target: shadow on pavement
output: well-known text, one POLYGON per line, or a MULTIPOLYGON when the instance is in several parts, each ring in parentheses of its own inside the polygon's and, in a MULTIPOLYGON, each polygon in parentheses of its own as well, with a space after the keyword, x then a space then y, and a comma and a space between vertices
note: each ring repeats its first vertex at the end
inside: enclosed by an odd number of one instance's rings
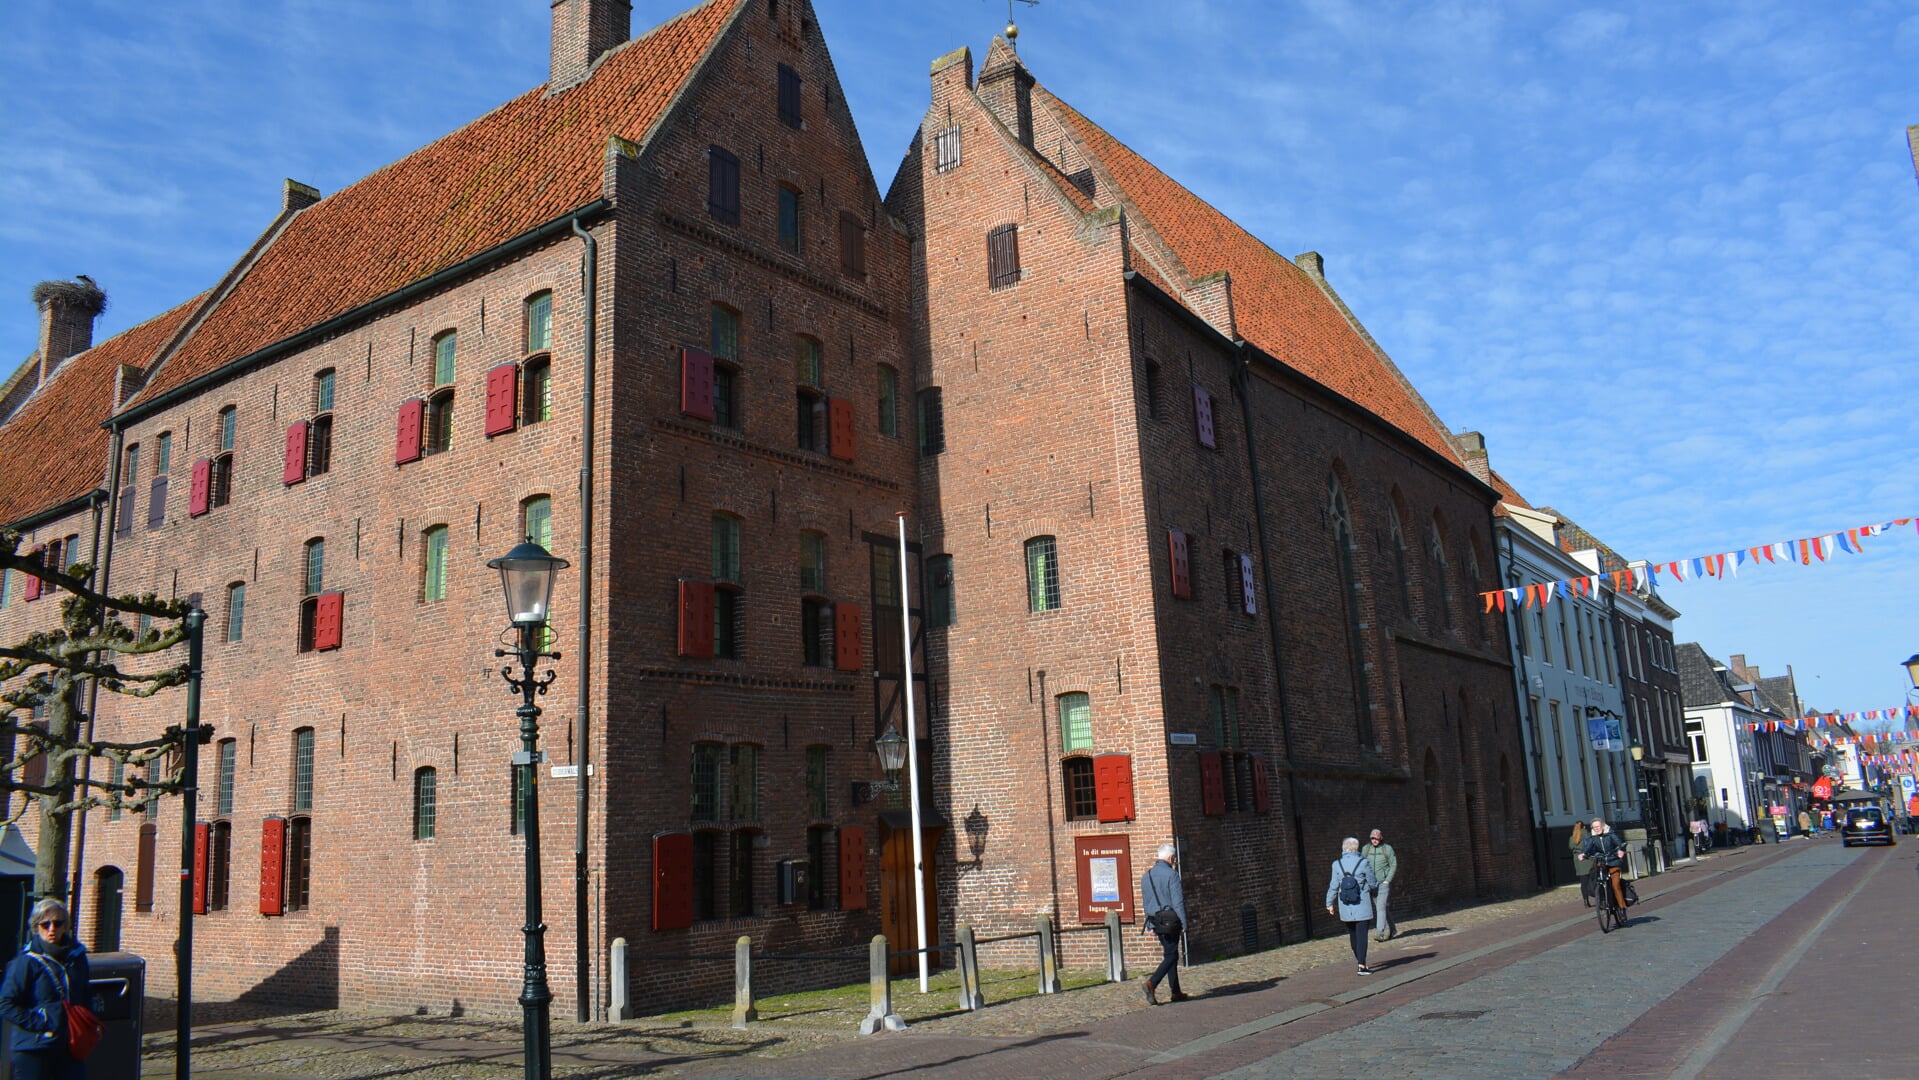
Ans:
POLYGON ((1419 936, 1451 932, 1449 927, 1438 926, 1420 928, 1396 932, 1391 940, 1397 940, 1419 936))
POLYGON ((913 1073, 971 1061, 1006 1051, 1044 1045, 1050 1042, 1087 1037, 1087 1031, 1064 1031, 1041 1035, 985 1049, 975 1053, 959 1054, 937 1061, 917 1062, 910 1066, 894 1070, 864 1074, 863 1080, 878 1080, 878 1078, 913 1073))
POLYGON ((1272 988, 1285 979, 1282 975, 1266 978, 1236 982, 1215 987, 1194 996, 1199 997, 1214 997, 1229 996, 1260 991, 1272 988))
POLYGON ((1415 954, 1372 963, 1370 967, 1376 973, 1424 960, 1432 959, 1438 954, 1429 952, 1427 953, 1415 954))

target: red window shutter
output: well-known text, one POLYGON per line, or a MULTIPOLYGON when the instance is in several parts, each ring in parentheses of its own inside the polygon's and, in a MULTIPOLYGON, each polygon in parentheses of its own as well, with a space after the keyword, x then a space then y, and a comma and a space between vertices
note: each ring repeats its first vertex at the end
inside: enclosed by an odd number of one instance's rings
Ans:
POLYGON ((1168 538, 1172 572, 1172 587, 1173 595, 1178 598, 1190 598, 1191 594, 1190 567, 1187 535, 1180 529, 1168 529, 1168 538))
POLYGON ((690 833, 673 833, 655 837, 653 852, 654 872, 653 927, 655 931, 689 928, 693 921, 693 839, 690 833))
POLYGON ((1217 751, 1207 751, 1199 754, 1201 778, 1202 811, 1205 816, 1219 816, 1225 814, 1225 800, 1222 755, 1217 751))
POLYGON ((268 817, 263 822, 259 888, 259 912, 264 915, 283 915, 283 874, 286 840, 286 822, 284 818, 268 817))
POLYGON ((866 844, 863 827, 847 826, 839 829, 838 836, 840 911, 867 910, 866 844))
POLYGON ((316 651, 334 649, 341 647, 343 616, 343 594, 337 591, 322 593, 317 597, 314 621, 314 633, 313 646, 316 651))
POLYGON ((519 369, 516 363, 504 363, 488 371, 486 381, 485 434, 489 437, 511 432, 515 429, 519 369))
POLYGON ((212 468, 212 460, 204 457, 193 464, 189 504, 189 516, 199 516, 207 513, 210 507, 210 499, 212 468))
POLYGON ((1193 389, 1195 405, 1197 430, 1199 443, 1208 448, 1215 448, 1216 443, 1212 397, 1203 387, 1195 385, 1193 389))
POLYGON ((845 461, 853 461, 855 456, 855 440, 853 407, 850 400, 835 398, 828 401, 829 450, 831 457, 845 461))
POLYGON ((861 625, 860 608, 856 603, 839 602, 834 605, 834 666, 839 671, 861 671, 861 625))
POLYGON ((422 456, 425 401, 421 398, 413 398, 402 402, 399 409, 397 442, 395 464, 404 464, 419 460, 422 456))
POLYGON ((1254 754, 1250 756, 1253 779, 1254 795, 1254 807, 1257 812, 1262 814, 1270 812, 1270 780, 1267 763, 1264 755, 1254 754))
POLYGON ((709 421, 714 419, 713 395, 714 369, 712 356, 704 351, 684 347, 681 351, 682 371, 682 394, 681 411, 683 415, 709 421))
MULTIPOLYGON (((41 578, 30 574, 23 574, 25 579, 23 596, 26 601, 37 600, 41 595, 44 583, 41 578)), ((37 565, 44 566, 45 547, 34 548, 29 554, 30 560, 37 565)))
POLYGON ((303 420, 290 425, 286 432, 285 454, 283 470, 283 484, 290 485, 302 482, 306 477, 306 465, 309 423, 303 420))
POLYGON ((714 585, 709 582, 681 580, 679 584, 679 656, 693 658, 711 658, 714 654, 714 585))
POLYGON ((1242 610, 1248 614, 1257 614, 1256 589, 1251 555, 1241 553, 1238 557, 1240 573, 1242 597, 1242 610))
POLYGON ((209 824, 202 822, 194 825, 194 845, 192 897, 193 914, 205 914, 207 909, 209 824))
POLYGON ((1132 820, 1135 816, 1130 756, 1123 754, 1106 754, 1093 758, 1097 817, 1100 822, 1112 822, 1132 820))
POLYGON ((140 826, 136 862, 135 911, 149 912, 153 909, 157 852, 157 826, 151 823, 140 826))

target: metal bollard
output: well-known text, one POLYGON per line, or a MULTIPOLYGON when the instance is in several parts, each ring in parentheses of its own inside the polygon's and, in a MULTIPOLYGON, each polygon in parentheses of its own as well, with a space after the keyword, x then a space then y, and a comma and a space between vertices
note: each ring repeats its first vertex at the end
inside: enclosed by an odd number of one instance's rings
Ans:
POLYGON ((893 1010, 888 967, 888 943, 884 935, 876 935, 871 941, 869 949, 869 982, 870 1004, 869 1015, 859 1024, 861 1036, 874 1034, 880 1031, 900 1031, 906 1028, 906 1020, 893 1010))
POLYGON ((1054 938, 1054 929, 1050 915, 1043 913, 1037 917, 1039 959, 1038 994, 1052 994, 1061 992, 1054 938))
POLYGON ((959 1007, 965 1010, 977 1010, 983 1007, 984 1001, 981 991, 974 929, 968 925, 962 925, 958 928, 957 939, 958 963, 960 978, 959 1007))
POLYGON ((609 1019, 615 1022, 631 1019, 628 998, 628 985, 627 968, 628 946, 624 937, 615 937, 611 943, 609 967, 610 983, 609 1019))
POLYGON ((1107 910, 1104 919, 1108 952, 1107 973, 1109 982, 1125 982, 1128 976, 1126 971, 1120 917, 1117 911, 1107 910))
POLYGON ((751 938, 742 934, 736 941, 735 952, 735 1000, 731 1026, 736 1029, 745 1029, 750 1022, 758 1019, 755 1007, 752 986, 751 938))

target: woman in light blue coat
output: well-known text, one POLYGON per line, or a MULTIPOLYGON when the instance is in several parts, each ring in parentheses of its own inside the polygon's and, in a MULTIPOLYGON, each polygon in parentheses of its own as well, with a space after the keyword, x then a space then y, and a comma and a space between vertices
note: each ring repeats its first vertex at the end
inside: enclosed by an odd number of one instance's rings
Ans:
POLYGON ((1372 973, 1366 962, 1369 931, 1374 918, 1371 893, 1378 883, 1368 860, 1360 851, 1358 838, 1349 837, 1342 841, 1342 854, 1333 864, 1325 901, 1328 914, 1335 914, 1346 925, 1357 966, 1357 974, 1364 976, 1372 973), (1350 889, 1342 896, 1342 886, 1350 876, 1357 884, 1357 895, 1350 889), (1353 897, 1353 902, 1347 903, 1347 897, 1353 897))

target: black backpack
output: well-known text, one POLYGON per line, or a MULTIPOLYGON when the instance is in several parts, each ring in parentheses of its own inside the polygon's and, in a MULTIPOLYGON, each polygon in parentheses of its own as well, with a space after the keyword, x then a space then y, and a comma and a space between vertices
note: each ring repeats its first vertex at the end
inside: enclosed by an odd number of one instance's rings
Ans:
POLYGON ((1360 880, 1356 877, 1354 872, 1361 865, 1356 862, 1350 870, 1341 860, 1341 868, 1343 875, 1338 894, 1339 903, 1346 906, 1356 906, 1362 901, 1362 888, 1360 880))

